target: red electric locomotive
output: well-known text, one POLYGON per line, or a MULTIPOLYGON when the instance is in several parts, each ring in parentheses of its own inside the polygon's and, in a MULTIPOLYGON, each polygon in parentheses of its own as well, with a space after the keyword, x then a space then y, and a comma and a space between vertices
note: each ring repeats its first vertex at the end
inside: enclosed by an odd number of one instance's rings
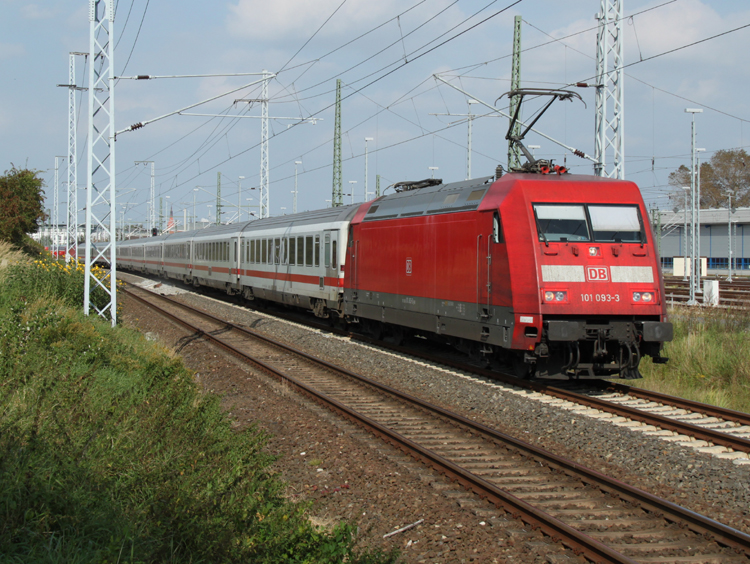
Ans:
POLYGON ((518 374, 540 377, 640 377, 637 366, 643 353, 661 363, 661 342, 671 339, 671 325, 667 323, 663 288, 657 254, 642 198, 635 183, 604 178, 561 174, 510 173, 493 182, 492 178, 412 189, 363 205, 351 221, 345 274, 344 313, 374 331, 392 331, 397 338, 404 326, 418 333, 443 335, 453 345, 512 364, 518 374))

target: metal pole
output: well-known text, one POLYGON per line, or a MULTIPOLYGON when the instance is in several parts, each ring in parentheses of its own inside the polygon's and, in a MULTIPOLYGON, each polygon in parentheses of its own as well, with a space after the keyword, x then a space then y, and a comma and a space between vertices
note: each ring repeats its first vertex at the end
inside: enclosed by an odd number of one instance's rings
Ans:
POLYGON ((333 146, 333 168, 332 207, 343 206, 342 171, 341 134, 341 79, 337 79, 336 84, 335 116, 333 146))
POLYGON ((349 181, 350 186, 351 198, 351 204, 354 204, 354 185, 358 182, 356 181, 349 181))
POLYGON ((467 130, 468 128, 467 136, 468 134, 467 145, 467 169, 466 180, 471 179, 472 175, 472 127, 474 116, 471 112, 471 104, 479 102, 470 98, 467 103, 468 107, 468 125, 467 130))
POLYGON ((193 203, 193 228, 195 231, 196 227, 196 194, 198 190, 198 188, 194 188, 193 203))
POLYGON ((732 208, 731 204, 732 194, 731 192, 727 192, 728 200, 728 268, 729 270, 727 279, 728 283, 733 281, 732 276, 732 250, 731 227, 731 216, 732 208))
POLYGON ((374 139, 370 137, 365 137, 365 167, 364 176, 365 174, 364 183, 364 194, 365 196, 364 201, 367 201, 369 196, 368 187, 368 142, 374 139))
POLYGON ((695 299, 695 287, 696 283, 695 266, 696 234, 695 230, 696 222, 696 214, 695 210, 696 198, 695 157, 695 115, 693 112, 691 124, 691 243, 690 248, 691 254, 690 287, 688 305, 694 305, 697 303, 695 299))
POLYGON ((695 113, 702 113, 702 109, 686 108, 685 113, 691 114, 691 165, 690 169, 691 179, 691 206, 690 204, 691 215, 690 264, 690 288, 688 305, 697 305, 696 296, 696 287, 699 281, 696 277, 697 247, 697 216, 696 207, 697 203, 696 182, 696 141, 695 118, 695 113))
POLYGON ((376 175, 376 198, 378 198, 381 196, 380 183, 380 175, 376 175))
POLYGON ((697 247, 696 249, 697 271, 695 281, 696 282, 695 293, 698 294, 702 293, 702 289, 700 281, 702 274, 701 247, 701 222, 700 218, 701 206, 701 185, 700 162, 700 153, 705 152, 705 148, 695 148, 696 156, 696 225, 695 223, 697 247))
POLYGON ((222 214, 221 205, 221 172, 217 172, 217 192, 216 211, 216 215, 215 224, 220 226, 221 220, 221 212, 222 214))
POLYGON ((239 176, 238 179, 238 220, 237 218, 238 224, 241 220, 241 180, 245 178, 244 176, 239 176))
POLYGON ((261 131, 261 152, 259 193, 260 197, 260 217, 265 218, 270 217, 270 199, 269 188, 270 184, 269 175, 269 133, 268 129, 269 125, 268 106, 269 102, 268 97, 268 86, 270 78, 274 75, 263 69, 263 75, 264 79, 262 84, 261 105, 262 122, 261 131))
POLYGON ((298 188, 298 165, 303 163, 300 161, 295 161, 295 181, 294 188, 293 209, 293 213, 296 214, 297 212, 298 188))
MULTIPOLYGON (((55 245, 54 239, 55 239, 54 233, 56 232, 59 222, 58 212, 59 206, 59 159, 64 158, 64 157, 55 156, 54 181, 54 192, 53 199, 52 220, 53 230, 51 231, 52 239, 52 247, 55 245)), ((53 255, 55 251, 53 247, 52 250, 53 255)))
POLYGON ((687 223, 688 199, 688 187, 683 187, 685 198, 683 214, 684 216, 683 237, 684 245, 683 249, 684 267, 684 272, 683 281, 688 281, 688 274, 687 270, 688 266, 688 259, 687 246, 688 248, 687 223))

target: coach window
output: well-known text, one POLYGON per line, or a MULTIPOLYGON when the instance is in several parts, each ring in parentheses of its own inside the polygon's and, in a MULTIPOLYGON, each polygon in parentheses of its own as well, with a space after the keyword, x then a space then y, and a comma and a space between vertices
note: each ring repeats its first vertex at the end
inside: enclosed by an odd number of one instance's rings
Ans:
POLYGON ((304 237, 297 237, 297 259, 296 261, 297 265, 302 266, 304 265, 304 237))
POLYGON ((504 240, 500 216, 498 212, 495 212, 493 218, 493 239, 495 243, 504 243, 504 240))
POLYGON ((305 266, 313 266, 313 236, 307 236, 305 244, 305 266))
POLYGON ((274 258, 273 263, 277 265, 281 263, 280 259, 281 257, 281 243, 279 238, 275 238, 274 241, 274 258))
POLYGON ((296 265, 296 238, 289 238, 289 265, 296 265))
POLYGON ((320 266, 320 236, 316 234, 315 238, 314 253, 314 266, 316 267, 320 266))
POLYGON ((332 268, 335 269, 337 268, 337 242, 335 239, 332 243, 331 265, 332 268))
POLYGON ((236 264, 237 258, 237 243, 235 240, 233 243, 233 260, 236 264))
POLYGON ((324 237, 324 260, 326 268, 330 267, 330 253, 331 249, 330 240, 330 234, 326 233, 324 237))

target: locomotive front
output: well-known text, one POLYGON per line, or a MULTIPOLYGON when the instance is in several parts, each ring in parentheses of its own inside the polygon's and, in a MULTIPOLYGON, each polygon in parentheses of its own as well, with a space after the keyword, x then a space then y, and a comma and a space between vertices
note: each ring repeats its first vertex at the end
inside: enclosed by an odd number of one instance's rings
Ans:
POLYGON ((640 378, 638 367, 642 355, 649 355, 658 363, 667 361, 661 355, 662 342, 672 339, 672 325, 667 322, 663 286, 658 255, 639 190, 634 183, 594 177, 555 175, 541 178, 527 178, 514 201, 525 208, 524 219, 531 227, 531 238, 525 242, 533 247, 534 265, 516 255, 516 271, 536 269, 528 274, 538 282, 533 293, 527 289, 514 294, 514 310, 530 314, 518 317, 524 337, 537 335, 533 345, 525 346, 524 363, 520 368, 538 377, 565 375, 572 377, 605 377, 640 378))

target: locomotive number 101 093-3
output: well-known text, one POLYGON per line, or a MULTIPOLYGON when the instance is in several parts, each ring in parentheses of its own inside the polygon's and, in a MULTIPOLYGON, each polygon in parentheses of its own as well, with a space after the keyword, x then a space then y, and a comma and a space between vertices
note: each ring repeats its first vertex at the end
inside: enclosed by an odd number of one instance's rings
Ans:
POLYGON ((620 294, 609 294, 599 293, 595 294, 589 293, 581 293, 581 300, 584 302, 620 302, 620 294))

